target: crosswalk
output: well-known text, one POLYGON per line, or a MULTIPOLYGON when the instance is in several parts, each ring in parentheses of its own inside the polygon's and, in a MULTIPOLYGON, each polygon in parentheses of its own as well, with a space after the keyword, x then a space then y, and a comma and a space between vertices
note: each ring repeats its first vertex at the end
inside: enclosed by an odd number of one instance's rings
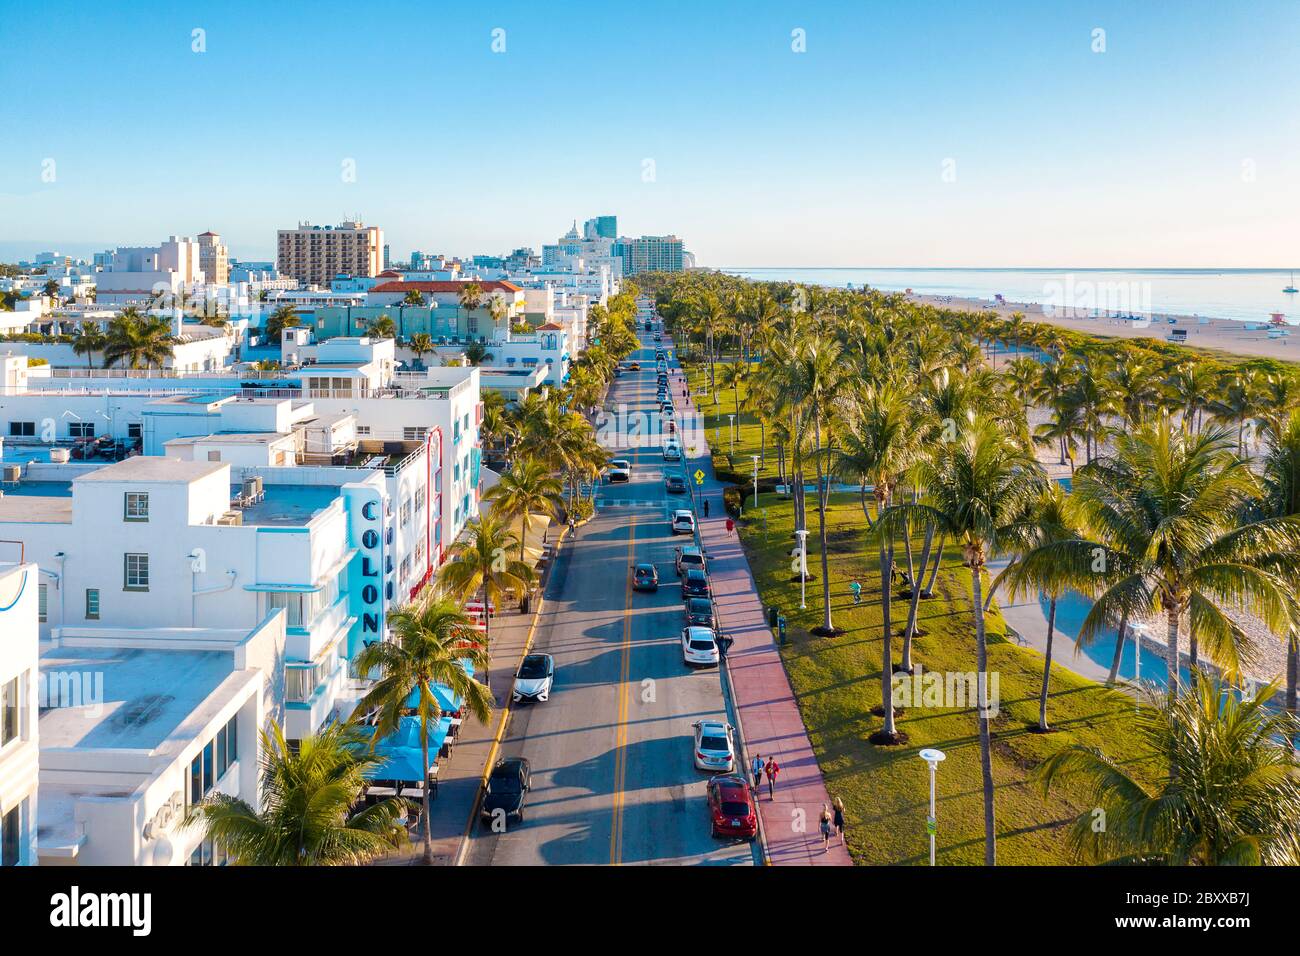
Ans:
POLYGON ((612 508, 647 508, 660 510, 666 515, 670 509, 663 500, 648 500, 613 498, 608 498, 598 495, 594 502, 597 510, 612 508))

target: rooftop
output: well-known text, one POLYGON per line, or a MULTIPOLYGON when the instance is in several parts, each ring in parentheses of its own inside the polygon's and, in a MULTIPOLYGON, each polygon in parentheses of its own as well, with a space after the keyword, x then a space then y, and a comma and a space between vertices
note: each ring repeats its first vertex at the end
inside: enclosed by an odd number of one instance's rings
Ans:
POLYGON ((81 482, 174 482, 179 481, 192 482, 228 468, 228 463, 201 461, 184 461, 179 459, 151 456, 135 456, 93 471, 74 480, 81 482))
MULTIPOLYGON (((260 502, 240 508, 245 525, 290 527, 304 526, 319 512, 329 507, 334 500, 340 497, 339 487, 332 485, 304 485, 264 484, 264 498, 260 502)), ((241 485, 231 485, 231 500, 239 496, 241 485)))
POLYGON ((43 523, 70 523, 72 519, 72 498, 68 496, 62 497, 44 496, 16 493, 7 486, 3 495, 0 499, 0 522, 43 523))
POLYGON ((52 698, 40 711, 38 730, 41 748, 118 748, 151 750, 160 746, 205 699, 212 694, 231 672, 231 655, 217 651, 164 651, 136 649, 59 647, 47 649, 40 662, 42 680, 47 682, 52 698), (58 681, 59 674, 75 678, 70 685, 58 681), (73 696, 68 685, 83 693, 73 696))
POLYGON ((382 283, 371 288, 371 293, 404 293, 410 291, 437 293, 460 292, 471 284, 477 284, 485 294, 497 291, 514 292, 521 291, 522 287, 508 281, 496 280, 478 280, 473 283, 461 280, 431 281, 401 280, 382 283))

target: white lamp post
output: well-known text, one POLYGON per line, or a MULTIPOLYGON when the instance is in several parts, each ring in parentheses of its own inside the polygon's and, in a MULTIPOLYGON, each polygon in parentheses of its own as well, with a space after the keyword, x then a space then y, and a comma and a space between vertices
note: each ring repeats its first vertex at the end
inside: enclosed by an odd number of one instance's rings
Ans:
POLYGON ((929 768, 930 789, 929 812, 927 820, 927 829, 929 836, 931 866, 936 866, 935 843, 937 830, 936 815, 936 771, 939 763, 947 757, 944 753, 936 749, 927 748, 919 751, 919 757, 927 763, 929 768))
POLYGON ((800 609, 806 609, 806 541, 808 533, 807 529, 799 529, 795 532, 799 539, 799 546, 800 552, 799 557, 801 585, 801 600, 800 609))
POLYGON ((728 416, 730 425, 730 453, 734 454, 735 426, 734 428, 735 419, 735 415, 729 412, 728 416))
POLYGON ((758 475, 759 455, 755 454, 751 456, 753 460, 753 473, 754 495, 754 507, 757 508, 758 504, 758 475))

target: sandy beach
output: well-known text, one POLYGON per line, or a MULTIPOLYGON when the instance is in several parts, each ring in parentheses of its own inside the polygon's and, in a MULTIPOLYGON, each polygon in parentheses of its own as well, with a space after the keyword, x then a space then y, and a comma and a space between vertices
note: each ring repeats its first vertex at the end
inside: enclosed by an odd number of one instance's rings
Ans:
POLYGON ((1187 347, 1237 357, 1260 357, 1300 362, 1300 327, 1287 327, 1290 336, 1270 338, 1266 329, 1247 328, 1255 323, 1202 317, 1157 315, 1135 322, 1125 318, 1097 317, 1081 314, 1074 318, 1061 314, 1045 315, 1043 305, 1036 303, 997 303, 981 299, 911 294, 910 300, 945 309, 993 312, 1004 318, 1021 311, 1028 320, 1101 337, 1124 338, 1152 338, 1167 342, 1172 329, 1186 330, 1186 341, 1178 343, 1187 347))

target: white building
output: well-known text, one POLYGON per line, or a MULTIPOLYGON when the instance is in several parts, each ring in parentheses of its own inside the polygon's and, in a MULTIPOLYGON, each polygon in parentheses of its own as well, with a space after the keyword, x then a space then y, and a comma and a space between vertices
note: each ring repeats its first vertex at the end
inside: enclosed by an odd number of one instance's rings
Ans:
POLYGON ((0 564, 0 867, 37 864, 36 840, 38 805, 38 692, 37 567, 30 563, 0 564))
POLYGON ((167 241, 156 247, 123 247, 113 251, 104 270, 97 277, 96 302, 101 305, 120 305, 145 302, 159 292, 172 296, 195 291, 204 284, 205 277, 200 264, 201 249, 199 243, 187 237, 170 236, 167 241))

